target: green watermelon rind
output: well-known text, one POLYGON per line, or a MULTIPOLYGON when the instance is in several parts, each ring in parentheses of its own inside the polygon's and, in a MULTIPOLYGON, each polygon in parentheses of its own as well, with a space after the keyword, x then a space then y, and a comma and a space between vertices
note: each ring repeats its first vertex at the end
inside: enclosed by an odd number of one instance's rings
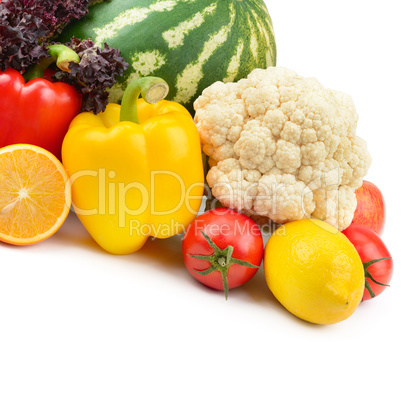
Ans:
POLYGON ((263 0, 112 0, 91 5, 88 14, 81 19, 68 25, 56 40, 66 42, 73 36, 82 39, 89 38, 102 47, 105 41, 109 46, 120 49, 123 56, 130 66, 110 91, 110 101, 119 102, 129 80, 148 74, 158 76, 166 80, 170 88, 168 99, 180 102, 193 114, 193 101, 201 94, 202 90, 217 81, 236 81, 247 76, 254 68, 265 68, 276 65, 276 46, 271 17, 263 0), (185 28, 182 36, 171 34, 171 29, 185 28), (234 67, 238 67, 233 71, 227 71, 234 67), (236 56, 241 49, 240 58, 236 56))

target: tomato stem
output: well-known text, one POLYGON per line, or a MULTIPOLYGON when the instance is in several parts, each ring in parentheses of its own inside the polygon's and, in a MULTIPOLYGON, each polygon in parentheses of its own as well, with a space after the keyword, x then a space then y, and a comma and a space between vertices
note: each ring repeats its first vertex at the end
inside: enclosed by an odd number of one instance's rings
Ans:
POLYGON ((366 278, 365 283, 365 287, 368 291, 370 295, 371 298, 374 298, 376 296, 369 283, 366 278))
POLYGON ((381 286, 385 286, 389 287, 391 285, 387 284, 384 284, 375 280, 372 275, 368 272, 367 268, 372 265, 380 261, 388 259, 393 259, 390 257, 383 257, 385 258, 376 259, 366 262, 363 263, 364 270, 365 276, 365 287, 368 291, 372 299, 376 296, 369 283, 367 279, 367 278, 371 280, 374 283, 381 286))
POLYGON ((228 271, 231 265, 235 264, 244 266, 250 268, 258 269, 259 267, 252 264, 246 261, 240 260, 232 257, 234 247, 230 245, 224 249, 220 249, 212 240, 207 234, 200 230, 205 239, 214 252, 212 255, 196 255, 186 254, 190 257, 195 258, 201 260, 210 262, 210 267, 205 270, 192 270, 198 274, 205 276, 217 271, 221 272, 223 288, 225 295, 226 301, 228 298, 229 289, 228 278, 228 271))
POLYGON ((363 265, 365 269, 377 262, 388 259, 393 259, 390 257, 383 257, 385 258, 376 259, 366 262, 363 263, 363 265))

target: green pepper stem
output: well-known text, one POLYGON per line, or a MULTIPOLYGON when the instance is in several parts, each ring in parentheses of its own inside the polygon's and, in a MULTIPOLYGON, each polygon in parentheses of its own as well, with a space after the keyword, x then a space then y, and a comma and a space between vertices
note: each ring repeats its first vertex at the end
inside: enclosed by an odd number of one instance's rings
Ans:
POLYGON ((167 96, 169 89, 168 84, 163 79, 156 77, 144 77, 132 81, 127 87, 122 97, 120 116, 120 121, 129 121, 139 124, 137 108, 137 103, 140 92, 142 97, 147 103, 154 104, 165 98, 167 96))
POLYGON ((41 59, 39 63, 28 68, 23 75, 25 80, 28 81, 35 78, 43 78, 44 72, 52 63, 56 63, 57 67, 63 71, 70 72, 69 66, 70 62, 74 62, 79 63, 80 59, 77 53, 71 49, 64 45, 57 44, 47 46, 49 57, 45 57, 41 59))

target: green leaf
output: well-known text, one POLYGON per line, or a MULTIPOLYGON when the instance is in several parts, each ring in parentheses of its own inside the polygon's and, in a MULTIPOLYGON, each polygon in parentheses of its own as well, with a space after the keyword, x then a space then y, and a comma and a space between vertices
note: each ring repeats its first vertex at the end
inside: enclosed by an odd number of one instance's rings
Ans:
POLYGON ((222 251, 212 240, 207 234, 200 230, 201 234, 203 235, 205 239, 213 250, 216 252, 218 252, 222 251))
POLYGON ((211 262, 211 257, 214 255, 210 256, 200 255, 195 255, 187 254, 187 256, 201 260, 207 261, 211 262))
POLYGON ((211 274, 211 273, 216 271, 216 267, 215 269, 212 265, 211 267, 205 270, 197 270, 193 269, 194 272, 201 275, 205 276, 211 274))
POLYGON ((365 287, 368 291, 372 299, 373 298, 376 296, 367 280, 365 280, 365 287))
POLYGON ((246 261, 241 260, 232 258, 231 257, 230 264, 236 264, 241 265, 246 267, 251 268, 259 269, 259 266, 254 265, 246 261))
POLYGON ((388 287, 391 285, 385 284, 384 284, 375 280, 371 274, 367 271, 365 271, 365 277, 370 279, 371 280, 375 283, 382 286, 388 286, 388 287))
POLYGON ((365 269, 374 264, 383 260, 390 259, 392 259, 392 257, 383 257, 385 258, 376 259, 366 262, 363 263, 363 265, 365 269))

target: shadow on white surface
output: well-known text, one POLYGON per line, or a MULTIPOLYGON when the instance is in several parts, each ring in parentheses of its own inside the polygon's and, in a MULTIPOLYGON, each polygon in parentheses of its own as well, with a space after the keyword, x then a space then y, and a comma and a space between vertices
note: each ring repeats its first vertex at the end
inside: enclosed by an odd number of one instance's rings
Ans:
POLYGON ((104 252, 100 246, 95 242, 86 230, 79 220, 77 216, 74 212, 70 211, 70 213, 68 217, 62 226, 59 230, 50 240, 55 244, 69 247, 73 246, 74 247, 84 248, 101 253, 104 252))
MULTIPOLYGON (((126 255, 114 255, 105 251, 93 240, 74 213, 71 213, 58 232, 51 238, 40 244, 26 247, 24 249, 36 252, 43 252, 42 248, 51 246, 54 253, 57 248, 64 249, 64 252, 71 252, 75 249, 79 249, 89 254, 93 253, 104 258, 108 266, 112 265, 116 268, 134 270, 141 266, 145 266, 148 271, 157 271, 164 276, 169 276, 193 288, 194 293, 204 293, 206 297, 213 298, 238 305, 251 304, 254 308, 257 304, 261 310, 266 310, 267 320, 271 311, 278 315, 294 321, 300 325, 318 330, 326 327, 309 323, 296 317, 285 309, 275 298, 267 286, 262 263, 257 273, 249 282, 238 288, 231 289, 229 293, 229 300, 225 301, 223 292, 209 288, 196 280, 189 274, 183 262, 181 245, 182 239, 180 235, 167 239, 149 239, 140 251, 134 254, 126 255)), ((9 245, 1 245, 5 247, 16 247, 9 245)), ((162 278, 159 274, 157 278, 162 278)))

